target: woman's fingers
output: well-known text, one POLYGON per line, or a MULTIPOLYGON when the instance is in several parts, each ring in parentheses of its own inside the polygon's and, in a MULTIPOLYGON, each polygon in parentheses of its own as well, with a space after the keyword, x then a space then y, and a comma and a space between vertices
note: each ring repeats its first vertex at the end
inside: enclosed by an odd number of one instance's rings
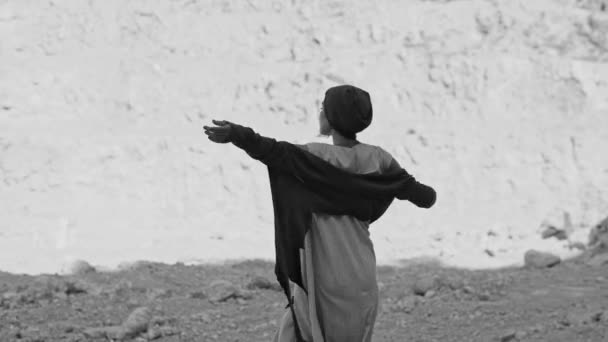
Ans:
POLYGON ((220 120, 212 120, 213 125, 214 124, 218 126, 209 126, 203 125, 204 132, 208 137, 211 141, 218 143, 226 143, 229 141, 229 137, 231 129, 230 123, 228 121, 220 120))
POLYGON ((228 141, 228 137, 225 137, 213 135, 209 135, 208 138, 210 140, 216 143, 227 143, 228 141))
POLYGON ((222 126, 216 127, 204 126, 204 128, 206 131, 217 132, 229 132, 230 130, 230 126, 222 126))
POLYGON ((212 120, 213 123, 220 126, 225 126, 230 124, 231 123, 225 120, 212 120))

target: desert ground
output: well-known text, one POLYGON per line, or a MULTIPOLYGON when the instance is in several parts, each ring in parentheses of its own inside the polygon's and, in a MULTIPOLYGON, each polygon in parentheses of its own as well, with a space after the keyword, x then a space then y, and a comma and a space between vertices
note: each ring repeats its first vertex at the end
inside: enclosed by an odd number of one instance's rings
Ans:
MULTIPOLYGON (((285 310, 286 299, 274 279, 272 263, 259 259, 224 265, 193 265, 138 262, 118 271, 100 273, 85 263, 70 275, 41 275, 35 276, 0 273, 0 341, 160 341, 270 341, 285 310)), ((524 267, 474 271, 444 267, 430 260, 410 261, 399 267, 383 266, 378 268, 381 307, 375 329, 374 341, 502 341, 529 341, 600 342, 608 339, 608 259, 605 254, 589 258, 581 257, 563 262, 551 267, 524 267)))

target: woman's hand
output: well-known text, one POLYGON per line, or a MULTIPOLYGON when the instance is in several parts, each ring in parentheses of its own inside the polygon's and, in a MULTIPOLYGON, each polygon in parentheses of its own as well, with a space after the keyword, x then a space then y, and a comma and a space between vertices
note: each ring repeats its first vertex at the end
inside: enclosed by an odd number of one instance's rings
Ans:
POLYGON ((216 143, 226 143, 230 142, 231 124, 230 122, 222 120, 211 120, 217 127, 204 126, 205 133, 208 137, 208 139, 216 143))

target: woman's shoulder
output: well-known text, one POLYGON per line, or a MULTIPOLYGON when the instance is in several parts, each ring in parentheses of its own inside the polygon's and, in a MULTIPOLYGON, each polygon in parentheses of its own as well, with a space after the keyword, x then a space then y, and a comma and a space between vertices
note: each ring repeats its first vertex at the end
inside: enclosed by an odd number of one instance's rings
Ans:
POLYGON ((393 159, 392 155, 380 146, 364 143, 360 143, 352 147, 343 147, 325 143, 316 142, 312 142, 304 145, 299 145, 304 149, 320 157, 325 158, 333 159, 335 158, 347 160, 358 160, 361 162, 368 163, 376 161, 372 163, 377 165, 382 170, 388 167, 393 159))
POLYGON ((338 150, 343 151, 366 151, 375 152, 381 154, 385 156, 390 156, 390 153, 386 151, 386 150, 379 146, 361 142, 358 144, 351 147, 338 146, 331 144, 324 143, 318 142, 312 142, 302 145, 298 145, 298 146, 311 152, 316 151, 327 151, 329 150, 334 151, 338 150))

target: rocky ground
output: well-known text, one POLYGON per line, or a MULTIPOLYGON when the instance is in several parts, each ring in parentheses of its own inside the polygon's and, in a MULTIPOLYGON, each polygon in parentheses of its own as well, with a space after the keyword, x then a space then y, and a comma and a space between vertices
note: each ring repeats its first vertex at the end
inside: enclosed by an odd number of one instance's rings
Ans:
MULTIPOLYGON (((43 275, 35 276, 0 273, 0 341, 105 341, 109 340, 162 341, 270 341, 284 310, 285 299, 275 283, 272 264, 264 261, 252 260, 230 265, 189 265, 140 262, 115 272, 100 272, 82 262, 71 275, 43 275)), ((525 267, 486 271, 444 268, 432 262, 412 262, 401 267, 379 267, 378 271, 381 299, 381 306, 373 341, 606 341, 608 337, 608 258, 601 254, 562 262, 550 267, 525 267)))

